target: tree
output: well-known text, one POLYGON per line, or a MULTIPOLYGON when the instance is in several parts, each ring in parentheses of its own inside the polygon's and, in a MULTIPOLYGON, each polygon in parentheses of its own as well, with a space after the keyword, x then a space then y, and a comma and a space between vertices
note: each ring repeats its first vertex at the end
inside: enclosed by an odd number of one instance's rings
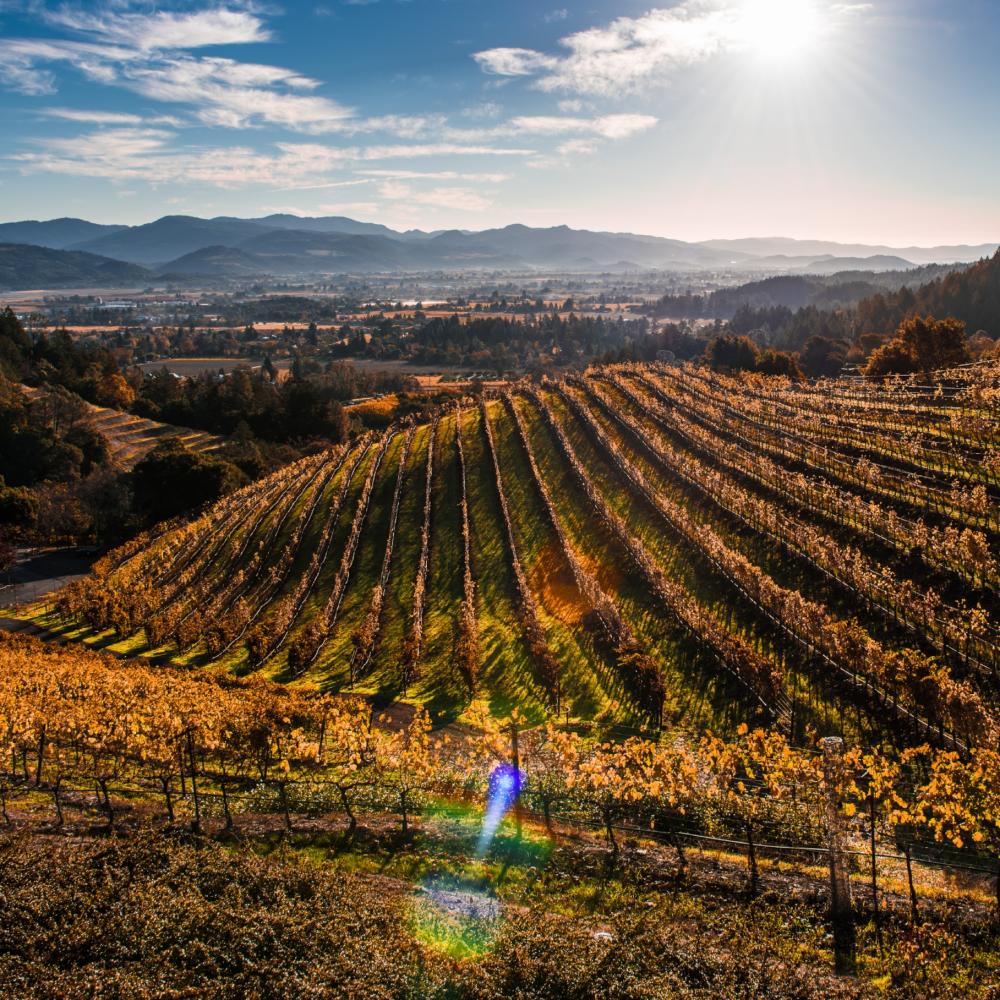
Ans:
POLYGON ((132 471, 132 485, 136 510, 150 523, 165 520, 200 507, 230 493, 245 482, 245 477, 235 465, 206 455, 192 452, 179 442, 169 441, 157 446, 132 471))
MULTIPOLYGON (((404 729, 395 732, 382 730, 378 734, 380 738, 378 744, 379 770, 383 781, 395 794, 404 835, 408 834, 410 817, 415 808, 420 808, 422 794, 432 785, 435 774, 435 762, 440 753, 441 747, 430 740, 431 724, 427 710, 418 705, 408 726, 404 729)), ((382 723, 389 722, 388 716, 383 716, 382 723)))
POLYGON ((823 336, 813 336, 807 341, 799 355, 799 363, 806 375, 812 378, 834 377, 839 373, 846 359, 846 350, 843 344, 823 336))
POLYGON ((757 359, 756 370, 763 374, 773 376, 781 376, 796 380, 803 378, 803 373, 795 356, 789 353, 770 349, 761 354, 757 359))
POLYGON ((705 360, 713 370, 721 371, 756 370, 758 351, 756 346, 748 337, 725 335, 713 339, 708 345, 705 352, 705 360))
POLYGON ((893 374, 907 374, 917 372, 927 372, 969 362, 971 358, 965 338, 965 323, 955 318, 938 320, 931 316, 920 317, 915 315, 908 318, 901 323, 893 339, 873 353, 864 373, 871 377, 882 377, 893 374))
POLYGON ((13 310, 8 305, 0 314, 0 373, 16 380, 22 378, 31 350, 31 341, 13 310))
POLYGON ((38 503, 30 491, 26 489, 6 486, 2 476, 0 476, 0 524, 16 528, 28 528, 33 527, 37 519, 38 511, 38 503))
POLYGON ((136 399, 136 392, 120 373, 106 374, 98 380, 93 396, 98 405, 121 410, 128 410, 136 399))

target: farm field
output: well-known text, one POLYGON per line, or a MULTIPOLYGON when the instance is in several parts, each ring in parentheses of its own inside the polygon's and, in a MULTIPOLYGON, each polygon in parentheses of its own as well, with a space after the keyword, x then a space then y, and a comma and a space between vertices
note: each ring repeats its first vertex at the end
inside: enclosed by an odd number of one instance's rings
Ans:
POLYGON ((933 744, 953 751, 992 743, 997 733, 998 430, 993 374, 988 369, 932 394, 912 385, 873 389, 847 382, 798 387, 762 377, 727 378, 700 370, 651 365, 595 368, 581 376, 512 385, 448 407, 432 425, 401 424, 296 464, 224 500, 186 527, 137 541, 98 562, 93 576, 35 612, 38 623, 110 651, 242 675, 256 673, 303 688, 350 692, 429 705, 441 717, 456 718, 483 703, 501 717, 516 708, 531 720, 603 721, 650 732, 663 726, 731 732, 744 722, 767 723, 797 742, 810 733, 842 735, 854 743, 933 744))
MULTIPOLYGON (((165 369, 175 375, 190 378, 219 371, 230 372, 240 367, 260 368, 262 361, 248 358, 217 357, 219 358, 207 357, 203 358, 164 358, 156 361, 144 362, 137 367, 146 374, 159 372, 165 369)), ((288 370, 291 366, 291 359, 276 359, 272 362, 277 370, 288 370)))

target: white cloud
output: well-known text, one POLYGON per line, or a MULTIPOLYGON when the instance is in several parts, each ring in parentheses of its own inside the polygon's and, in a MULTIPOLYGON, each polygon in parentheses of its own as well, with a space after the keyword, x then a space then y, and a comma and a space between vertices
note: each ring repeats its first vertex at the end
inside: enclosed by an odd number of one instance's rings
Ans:
POLYGON ((591 139, 572 139, 559 144, 556 148, 556 153, 560 156, 566 157, 587 155, 593 153, 598 147, 598 143, 591 139))
POLYGON ((503 111, 503 106, 496 102, 486 101, 469 107, 463 108, 461 112, 462 116, 473 118, 494 118, 499 116, 503 111))
POLYGON ((34 95, 55 92, 55 77, 47 65, 68 63, 93 81, 126 88, 152 100, 192 106, 203 124, 236 128, 270 124, 310 133, 337 130, 353 113, 331 99, 308 93, 320 86, 320 82, 288 69, 226 58, 190 55, 187 50, 216 45, 267 41, 271 36, 258 15, 245 10, 161 11, 143 14, 111 8, 93 15, 75 7, 64 6, 40 13, 52 25, 87 37, 86 41, 21 39, 6 40, 0 48, 0 84, 34 95))
MULTIPOLYGON (((534 86, 543 91, 566 91, 577 94, 613 96, 631 93, 684 67, 704 61, 720 53, 746 46, 746 8, 732 0, 684 0, 669 8, 653 9, 638 17, 620 17, 602 27, 596 27, 564 36, 559 43, 565 54, 554 55, 524 48, 495 48, 476 53, 472 56, 485 72, 502 77, 535 76, 534 86)), ((870 10, 871 4, 827 4, 826 9, 831 16, 860 14, 870 10)))
POLYGON ((698 0, 687 0, 676 7, 650 11, 638 18, 620 17, 604 27, 577 32, 560 40, 561 46, 569 51, 567 55, 555 57, 530 50, 495 49, 475 54, 475 59, 489 72, 504 75, 524 75, 541 73, 536 85, 542 90, 567 90, 578 93, 609 94, 628 92, 654 75, 702 60, 720 51, 731 37, 733 18, 731 9, 708 9, 698 0))
POLYGON ((339 122, 329 130, 348 135, 386 132, 401 138, 415 138, 439 132, 446 127, 447 119, 442 115, 397 115, 393 114, 366 118, 351 118, 339 122))
POLYGON ((120 68, 118 82, 123 86, 152 100, 194 106, 199 119, 206 124, 237 128, 263 124, 276 124, 298 131, 315 133, 340 128, 353 112, 326 98, 301 92, 318 87, 318 82, 279 67, 244 63, 221 57, 197 58, 179 55, 138 65, 126 65, 120 68))
MULTIPOLYGON (((319 92, 321 82, 289 68, 194 52, 207 46, 258 43, 272 38, 259 9, 246 3, 195 10, 188 0, 176 0, 171 11, 126 0, 108 0, 99 4, 32 8, 66 37, 0 41, 0 84, 39 96, 56 91, 54 69, 73 68, 87 80, 128 90, 145 101, 185 108, 184 118, 150 111, 112 111, 56 107, 38 109, 42 116, 93 127, 78 136, 35 141, 21 139, 21 150, 5 157, 23 170, 104 178, 113 182, 194 183, 223 187, 258 185, 294 189, 370 183, 404 191, 417 204, 479 211, 488 203, 482 194, 462 184, 498 184, 510 175, 496 170, 461 171, 434 164, 437 169, 420 171, 401 161, 401 169, 359 170, 373 162, 459 157, 521 159, 537 167, 558 142, 557 155, 594 150, 599 140, 618 141, 655 126, 654 116, 634 114, 585 115, 589 103, 575 98, 560 102, 561 114, 519 116, 503 121, 501 105, 489 101, 461 111, 462 117, 485 119, 469 128, 453 128, 445 114, 363 116, 319 92), (316 140, 278 143, 257 150, 245 139, 235 146, 185 144, 170 130, 186 125, 245 130, 275 127, 316 140), (352 182, 333 178, 346 170, 364 178, 352 182), (351 145, 339 146, 319 140, 330 135, 351 145), (424 189, 423 182, 446 182, 424 189)), ((567 73, 567 59, 522 49, 495 49, 475 57, 485 71, 504 76, 539 75, 539 85, 567 73)))
POLYGON ((414 145, 392 145, 369 147, 362 151, 362 159, 393 159, 397 158, 460 155, 515 157, 524 157, 533 155, 535 151, 527 148, 510 148, 479 145, 465 145, 458 143, 442 143, 438 144, 414 145))
POLYGON ((71 62, 80 72, 97 80, 100 74, 106 71, 108 59, 129 59, 129 52, 111 47, 98 46, 87 43, 25 39, 6 39, 0 45, 0 86, 33 96, 56 93, 56 77, 50 69, 41 68, 39 64, 71 62))
POLYGON ((547 69, 555 69, 558 65, 558 60, 533 50, 518 48, 496 48, 475 53, 473 57, 485 72, 500 76, 528 76, 547 69))

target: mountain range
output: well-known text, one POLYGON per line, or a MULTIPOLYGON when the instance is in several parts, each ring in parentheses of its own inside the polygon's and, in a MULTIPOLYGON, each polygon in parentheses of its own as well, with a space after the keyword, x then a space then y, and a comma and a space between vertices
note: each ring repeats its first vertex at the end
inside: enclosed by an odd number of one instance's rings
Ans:
POLYGON ((658 269, 679 271, 724 270, 769 273, 829 274, 845 270, 875 271, 900 270, 922 264, 975 261, 994 252, 996 245, 898 248, 776 238, 690 242, 645 235, 574 230, 568 227, 534 228, 518 224, 476 232, 460 230, 400 232, 385 226, 337 216, 310 218, 279 214, 258 218, 168 216, 137 226, 104 225, 70 218, 0 223, 0 244, 17 244, 59 252, 95 255, 95 260, 78 257, 60 259, 27 254, 23 274, 18 271, 16 254, 5 249, 7 263, 0 275, 0 287, 19 288, 93 283, 90 273, 110 270, 107 260, 134 266, 133 278, 143 283, 158 279, 239 278, 258 276, 474 269, 493 270, 537 269, 588 272, 658 269), (81 269, 79 282, 73 278, 74 267, 81 269), (51 278, 43 264, 51 265, 51 278))

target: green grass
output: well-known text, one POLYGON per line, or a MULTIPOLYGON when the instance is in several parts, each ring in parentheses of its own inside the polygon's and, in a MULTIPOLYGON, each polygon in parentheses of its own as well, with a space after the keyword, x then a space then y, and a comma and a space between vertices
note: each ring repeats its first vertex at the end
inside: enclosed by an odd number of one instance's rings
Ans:
POLYGON ((481 658, 480 669, 481 683, 489 694, 490 709, 499 717, 505 717, 517 706, 531 721, 541 721, 545 713, 545 696, 533 680, 533 666, 518 613, 516 586, 498 498, 493 467, 478 408, 471 408, 463 413, 462 430, 467 472, 467 482, 472 550, 471 557, 476 587, 476 606, 481 658))
MULTIPOLYGON (((370 607, 372 591, 379 579, 389 528, 389 520, 403 442, 403 434, 397 434, 387 448, 378 472, 359 540, 351 573, 335 626, 307 680, 311 680, 326 689, 342 689, 350 683, 349 667, 354 648, 350 635, 360 626, 370 607)), ((370 685, 363 680, 355 689, 371 690, 370 685)))
POLYGON ((463 594, 463 561, 461 537, 460 489, 455 438, 456 420, 453 413, 440 420, 435 447, 435 464, 432 506, 432 533, 423 653, 419 667, 419 679, 412 692, 436 714, 454 718, 461 712, 465 702, 465 688, 454 662, 454 649, 458 636, 458 616, 463 594))

